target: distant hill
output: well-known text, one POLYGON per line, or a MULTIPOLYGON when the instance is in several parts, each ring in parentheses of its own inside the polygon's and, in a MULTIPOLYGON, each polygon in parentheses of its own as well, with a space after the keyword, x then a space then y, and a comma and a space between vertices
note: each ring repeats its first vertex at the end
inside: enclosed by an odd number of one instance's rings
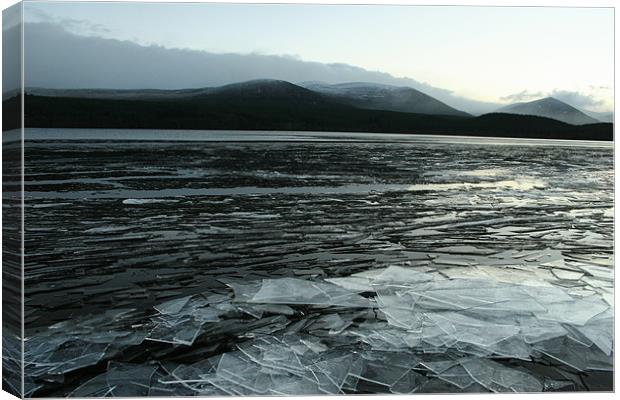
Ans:
POLYGON ((415 89, 408 87, 401 87, 362 82, 335 84, 327 84, 319 82, 303 82, 300 86, 329 96, 341 102, 358 108, 380 110, 437 115, 470 116, 467 113, 457 110, 438 100, 415 89))
POLYGON ((597 120, 601 122, 610 122, 610 123, 614 122, 614 112, 596 112, 583 110, 584 113, 597 120))
POLYGON ((2 130, 6 131, 20 128, 22 122, 21 117, 21 113, 22 109, 21 98, 19 94, 14 96, 3 99, 2 106, 2 130))
MULTIPOLYGON (((553 119, 539 117, 496 113, 478 117, 446 115, 433 115, 392 111, 364 109, 345 104, 331 96, 313 91, 284 81, 262 80, 218 87, 196 90, 192 92, 174 91, 169 95, 162 91, 105 91, 105 98, 92 98, 93 91, 88 92, 88 97, 57 97, 28 94, 24 98, 26 127, 157 129, 232 130, 280 130, 439 134, 448 135, 458 135, 599 140, 613 140, 613 124, 570 125, 553 119), (149 94, 140 98, 137 92, 149 94)), ((19 98, 13 98, 3 105, 9 109, 19 98)))
POLYGON ((524 115, 532 115, 555 119, 569 124, 578 125, 591 124, 601 122, 589 116, 583 112, 553 97, 548 97, 542 99, 529 102, 516 103, 498 109, 497 112, 524 115))

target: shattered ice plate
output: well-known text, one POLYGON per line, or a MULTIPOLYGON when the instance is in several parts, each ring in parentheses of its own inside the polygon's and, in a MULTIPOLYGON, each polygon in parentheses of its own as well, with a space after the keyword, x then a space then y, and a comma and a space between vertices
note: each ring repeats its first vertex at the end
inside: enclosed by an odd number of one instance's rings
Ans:
MULTIPOLYGON (((87 381, 71 393, 76 396, 144 396, 151 392, 203 395, 231 394, 237 395, 332 394, 374 391, 394 393, 416 393, 442 387, 449 391, 538 392, 544 389, 545 378, 532 370, 509 364, 519 360, 534 362, 545 360, 548 369, 568 368, 572 371, 608 371, 613 364, 612 307, 594 295, 585 299, 571 296, 564 287, 507 283, 498 275, 483 273, 476 277, 465 275, 453 278, 415 267, 391 266, 328 281, 291 278, 269 279, 229 284, 231 290, 225 295, 204 293, 172 299, 154 306, 154 314, 140 324, 146 332, 126 345, 148 348, 161 343, 152 350, 159 360, 172 357, 174 368, 161 361, 138 365, 113 360, 122 348, 111 351, 107 343, 102 343, 93 320, 68 322, 26 342, 27 351, 37 354, 25 367, 33 377, 61 375, 108 360, 108 371, 87 381), (191 355, 218 335, 236 335, 235 349, 204 360, 191 355), (173 356, 178 345, 190 349, 184 357, 173 356), (364 279, 365 297, 360 294, 359 279, 364 279)), ((133 313, 120 313, 119 324, 125 318, 137 318, 133 313)), ((106 334, 114 336, 115 327, 106 334)), ((126 334, 117 330, 119 339, 126 334)))

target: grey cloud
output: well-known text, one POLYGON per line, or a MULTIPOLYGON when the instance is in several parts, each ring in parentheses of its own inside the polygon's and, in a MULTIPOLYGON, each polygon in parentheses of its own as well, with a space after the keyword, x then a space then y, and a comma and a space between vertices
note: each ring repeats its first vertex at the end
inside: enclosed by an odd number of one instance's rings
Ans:
POLYGON ((524 91, 499 98, 503 101, 514 103, 515 102, 524 102, 537 99, 546 96, 541 92, 530 92, 526 90, 522 90, 524 91))
POLYGON ((557 89, 550 93, 550 96, 554 97, 571 105, 578 108, 587 108, 591 107, 595 108, 604 104, 603 100, 595 98, 594 96, 579 92, 573 91, 557 90, 557 89))
POLYGON ((281 56, 258 54, 216 54, 203 51, 165 48, 160 46, 142 46, 133 42, 72 34, 55 23, 26 23, 25 29, 26 47, 26 65, 25 78, 27 87, 64 88, 107 88, 130 89, 148 88, 171 89, 214 86, 254 79, 280 79, 296 83, 306 81, 320 81, 328 83, 357 82, 372 82, 392 85, 413 87, 454 107, 475 114, 488 112, 497 108, 497 104, 481 102, 456 96, 451 91, 431 86, 409 78, 399 78, 383 72, 366 70, 362 68, 342 63, 328 64, 304 61, 294 56, 281 56))
POLYGON ((2 74, 2 87, 3 99, 15 95, 21 86, 21 2, 4 10, 2 16, 2 55, 3 59, 2 74))
MULTIPOLYGON (((547 97, 553 97, 574 107, 581 109, 598 108, 604 105, 605 101, 593 94, 588 94, 583 92, 555 89, 550 92, 531 92, 526 90, 506 96, 500 98, 502 101, 511 103, 522 102, 526 102, 547 97)), ((590 89, 594 91, 601 90, 608 90, 609 88, 605 86, 590 86, 590 89)))
POLYGON ((41 10, 36 8, 28 7, 27 11, 25 14, 28 19, 33 19, 38 21, 47 22, 54 22, 52 17, 47 13, 41 10))
POLYGON ((78 33, 88 35, 98 35, 108 33, 112 31, 101 24, 94 24, 87 20, 70 19, 66 18, 58 20, 58 24, 65 27, 69 30, 78 33))
POLYGON ((94 23, 85 19, 63 18, 59 18, 51 15, 42 10, 35 8, 28 8, 26 15, 31 19, 38 22, 53 24, 61 26, 67 31, 83 35, 99 35, 113 32, 102 24, 94 23))

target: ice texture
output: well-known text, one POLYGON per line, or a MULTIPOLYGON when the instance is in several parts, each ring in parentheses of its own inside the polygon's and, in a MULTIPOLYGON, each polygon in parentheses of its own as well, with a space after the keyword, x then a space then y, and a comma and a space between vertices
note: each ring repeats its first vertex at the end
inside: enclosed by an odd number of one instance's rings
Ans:
MULTIPOLYGON (((113 313, 115 320, 108 330, 97 329, 101 316, 58 324, 26 342, 28 376, 38 378, 62 375, 108 361, 107 371, 84 382, 72 392, 72 396, 145 396, 150 394, 219 395, 261 395, 336 394, 375 391, 400 394, 443 390, 450 391, 535 392, 568 385, 546 381, 543 375, 514 363, 519 360, 530 362, 545 361, 548 369, 567 368, 571 371, 610 371, 613 365, 613 307, 596 295, 583 298, 569 294, 571 289, 554 283, 555 275, 546 275, 548 285, 508 282, 501 273, 447 275, 428 268, 391 266, 331 280, 287 278, 228 283, 230 291, 220 294, 206 292, 171 299, 153 306, 153 313, 145 320, 130 309, 113 313), (174 368, 161 363, 136 364, 117 360, 120 349, 133 347, 151 349, 161 359, 171 358, 174 368), (204 350, 208 356, 218 346, 212 340, 223 335, 236 337, 234 349, 206 358, 198 357, 204 350), (187 349, 181 359, 174 355, 179 346, 187 349), (125 324, 140 328, 133 331, 118 329, 125 324)), ((531 254, 530 259, 537 260, 548 256, 531 254)))
MULTIPOLYGON (((25 392, 30 397, 313 395, 320 394, 522 392, 577 390, 611 390, 614 354, 613 156, 610 149, 577 145, 530 146, 436 142, 390 143, 377 143, 236 142, 220 143, 64 141, 28 143, 25 183, 29 219, 25 239, 25 392)), ((19 346, 8 346, 2 361, 19 371, 19 346)))

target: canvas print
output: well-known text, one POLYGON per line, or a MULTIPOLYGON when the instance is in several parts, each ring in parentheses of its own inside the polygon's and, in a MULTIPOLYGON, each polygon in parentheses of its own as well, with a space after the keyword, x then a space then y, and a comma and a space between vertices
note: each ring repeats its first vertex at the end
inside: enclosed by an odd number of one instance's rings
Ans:
POLYGON ((3 11, 3 389, 19 397, 258 396, 457 393, 613 391, 614 236, 613 148, 614 8, 297 4, 169 3, 23 1, 3 11))

